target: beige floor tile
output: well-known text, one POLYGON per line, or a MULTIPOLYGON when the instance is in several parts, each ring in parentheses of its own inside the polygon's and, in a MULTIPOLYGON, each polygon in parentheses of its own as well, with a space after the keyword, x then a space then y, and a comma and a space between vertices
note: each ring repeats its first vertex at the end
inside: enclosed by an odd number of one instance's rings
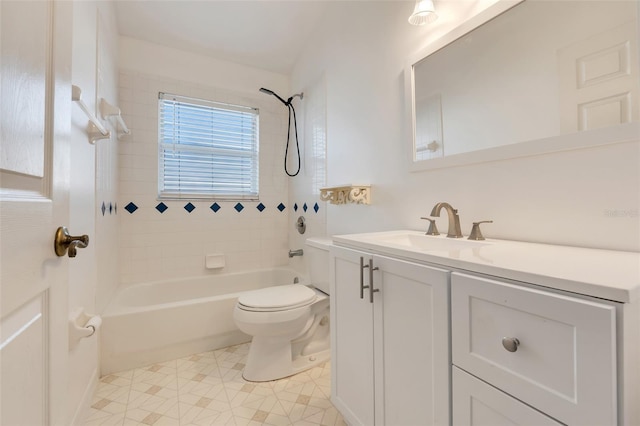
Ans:
POLYGON ((214 351, 210 351, 103 377, 98 384, 85 425, 187 426, 232 425, 241 426, 271 425, 275 426, 294 425, 314 425, 341 426, 345 425, 344 419, 330 402, 330 362, 325 363, 297 375, 273 381, 256 383, 247 381, 241 376, 249 349, 248 343, 214 351))

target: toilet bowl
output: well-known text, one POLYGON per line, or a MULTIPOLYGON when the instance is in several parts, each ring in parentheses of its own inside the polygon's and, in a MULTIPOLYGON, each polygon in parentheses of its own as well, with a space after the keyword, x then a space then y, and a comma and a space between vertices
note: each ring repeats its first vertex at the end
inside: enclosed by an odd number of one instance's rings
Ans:
POLYGON ((296 374, 328 360, 330 354, 328 276, 328 250, 330 242, 326 240, 307 240, 303 256, 308 257, 307 263, 311 285, 296 284, 276 286, 244 293, 240 296, 234 310, 234 320, 239 329, 252 337, 243 376, 246 380, 259 382, 274 380, 296 374))

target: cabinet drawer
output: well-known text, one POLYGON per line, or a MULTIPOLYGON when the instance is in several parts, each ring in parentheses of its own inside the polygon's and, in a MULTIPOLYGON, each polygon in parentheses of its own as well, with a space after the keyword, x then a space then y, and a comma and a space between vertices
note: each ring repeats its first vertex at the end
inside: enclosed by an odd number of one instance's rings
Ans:
POLYGON ((453 366, 452 374, 453 384, 453 424, 457 426, 485 426, 489 425, 494 426, 530 425, 543 426, 561 426, 558 422, 482 381, 453 366))
POLYGON ((617 416, 616 383, 616 337, 615 306, 605 303, 571 297, 464 274, 454 273, 452 279, 452 358, 454 364, 536 408, 567 424, 616 424, 617 416), (520 343, 507 350, 503 344, 503 338, 511 339, 505 345, 520 343))

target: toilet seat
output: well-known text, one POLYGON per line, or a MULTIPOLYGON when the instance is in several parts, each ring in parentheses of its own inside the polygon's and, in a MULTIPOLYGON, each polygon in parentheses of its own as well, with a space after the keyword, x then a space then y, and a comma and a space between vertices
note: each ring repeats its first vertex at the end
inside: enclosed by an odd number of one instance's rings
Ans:
POLYGON ((310 288, 300 284, 294 284, 271 287, 243 293, 238 299, 238 307, 246 311, 263 312, 273 312, 293 309, 305 306, 314 302, 317 297, 316 293, 310 288))

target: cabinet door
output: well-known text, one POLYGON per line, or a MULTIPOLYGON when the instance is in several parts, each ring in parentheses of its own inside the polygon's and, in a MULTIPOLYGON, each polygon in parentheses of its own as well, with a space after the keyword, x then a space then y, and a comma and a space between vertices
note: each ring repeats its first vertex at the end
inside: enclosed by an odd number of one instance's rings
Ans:
POLYGON ((452 275, 452 347, 454 364, 566 424, 617 424, 616 335, 616 311, 614 306, 603 301, 588 300, 510 284, 496 280, 457 273, 452 275))
POLYGON ((561 425, 561 424, 506 394, 454 366, 452 374, 453 380, 453 424, 461 426, 497 426, 530 425, 542 426, 549 425, 561 425))
POLYGON ((374 274, 373 286, 381 291, 374 293, 374 331, 376 376, 376 425, 448 425, 450 413, 450 361, 449 338, 449 275, 448 271, 375 255, 373 265, 379 269, 374 274))
MULTIPOLYGON (((373 306, 367 299, 360 299, 360 258, 367 265, 371 256, 357 251, 335 247, 331 247, 331 285, 330 290, 332 378, 332 401, 350 425, 374 425, 374 415, 373 310, 373 306)), ((368 282, 368 273, 365 273, 363 279, 368 282)))

